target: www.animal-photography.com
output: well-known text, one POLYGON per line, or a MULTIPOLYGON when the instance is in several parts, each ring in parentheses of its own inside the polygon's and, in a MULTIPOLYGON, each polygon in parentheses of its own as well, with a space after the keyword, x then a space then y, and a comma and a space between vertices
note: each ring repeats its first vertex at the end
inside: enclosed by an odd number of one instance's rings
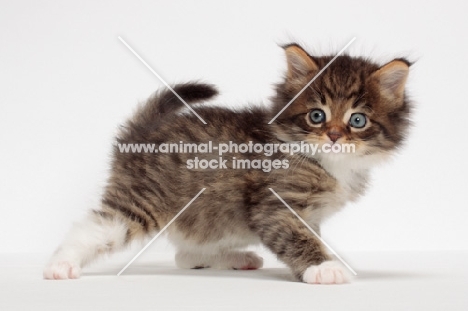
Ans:
POLYGON ((0 77, 2 84, 0 118, 0 204, 3 213, 0 258, 1 310, 132 310, 467 310, 468 302, 465 293, 468 282, 468 235, 465 180, 468 173, 464 135, 468 110, 464 94, 467 82, 466 3, 452 0, 444 3, 344 1, 114 1, 21 1, 3 3, 0 13, 0 77))

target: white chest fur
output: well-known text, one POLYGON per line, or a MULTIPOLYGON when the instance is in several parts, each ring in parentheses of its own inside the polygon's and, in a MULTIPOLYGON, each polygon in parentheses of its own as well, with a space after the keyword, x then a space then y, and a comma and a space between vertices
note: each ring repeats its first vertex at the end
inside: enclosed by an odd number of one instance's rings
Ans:
POLYGON ((314 219, 314 222, 320 222, 324 219, 340 210, 348 202, 357 200, 359 196, 363 194, 366 188, 368 176, 368 165, 364 161, 352 159, 324 158, 318 158, 317 160, 321 165, 330 175, 336 179, 337 185, 336 190, 324 199, 325 201, 320 210, 315 210, 313 211, 310 219, 314 219))

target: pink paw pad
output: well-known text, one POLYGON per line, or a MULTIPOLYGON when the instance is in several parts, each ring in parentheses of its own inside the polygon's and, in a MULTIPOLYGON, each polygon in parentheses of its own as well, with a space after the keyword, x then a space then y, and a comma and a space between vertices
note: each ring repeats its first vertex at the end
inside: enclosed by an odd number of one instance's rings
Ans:
POLYGON ((75 279, 79 278, 81 274, 81 270, 78 265, 67 262, 58 262, 49 265, 44 269, 43 276, 46 279, 53 279, 57 280, 68 279, 75 279))

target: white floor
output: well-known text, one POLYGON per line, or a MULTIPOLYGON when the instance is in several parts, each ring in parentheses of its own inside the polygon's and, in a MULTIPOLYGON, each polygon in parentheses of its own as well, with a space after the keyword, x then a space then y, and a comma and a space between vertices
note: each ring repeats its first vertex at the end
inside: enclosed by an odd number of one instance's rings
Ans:
POLYGON ((121 257, 103 260, 86 269, 81 279, 69 281, 48 281, 42 279, 42 266, 45 256, 30 254, 0 256, 0 310, 215 310, 413 310, 468 310, 468 253, 452 252, 410 253, 366 253, 342 254, 358 274, 352 284, 323 286, 309 285, 294 281, 286 268, 268 253, 264 254, 265 264, 262 270, 252 271, 178 270, 168 254, 148 254, 134 263, 119 278, 115 275, 126 263, 121 257))

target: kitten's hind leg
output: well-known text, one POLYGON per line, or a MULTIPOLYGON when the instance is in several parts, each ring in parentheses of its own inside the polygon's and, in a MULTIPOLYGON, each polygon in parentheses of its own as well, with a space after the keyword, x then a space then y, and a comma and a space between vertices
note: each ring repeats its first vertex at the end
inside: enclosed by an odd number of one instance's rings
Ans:
POLYGON ((215 254, 198 252, 179 251, 176 255, 176 263, 179 268, 190 269, 210 268, 219 269, 249 270, 260 269, 263 265, 263 258, 253 252, 247 251, 226 250, 215 254))
POLYGON ((113 213, 102 211, 92 211, 83 221, 75 223, 63 242, 55 252, 43 272, 44 279, 72 279, 79 278, 81 273, 81 268, 101 254, 108 253, 123 247, 128 242, 131 237, 131 227, 127 221, 113 213))

